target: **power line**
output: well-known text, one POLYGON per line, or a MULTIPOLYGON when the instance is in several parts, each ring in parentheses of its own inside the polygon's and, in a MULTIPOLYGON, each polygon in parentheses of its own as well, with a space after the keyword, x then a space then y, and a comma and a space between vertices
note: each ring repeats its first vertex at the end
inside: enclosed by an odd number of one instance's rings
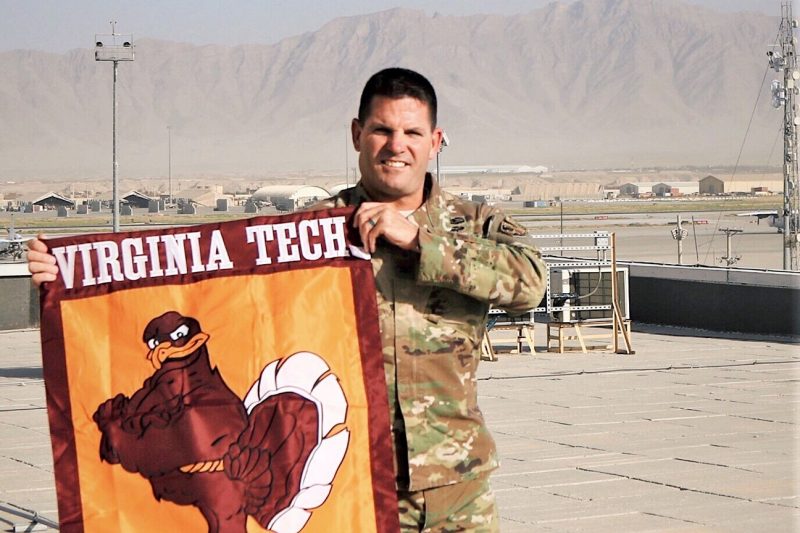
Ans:
MULTIPOLYGON (((766 67, 758 90, 757 95, 739 151, 737 157, 732 173, 728 181, 728 184, 732 182, 736 174, 741 158, 753 121, 762 92, 763 87, 769 70, 769 66, 766 67)), ((720 212, 716 221, 703 262, 706 263, 709 254, 722 217, 722 212, 720 212)))

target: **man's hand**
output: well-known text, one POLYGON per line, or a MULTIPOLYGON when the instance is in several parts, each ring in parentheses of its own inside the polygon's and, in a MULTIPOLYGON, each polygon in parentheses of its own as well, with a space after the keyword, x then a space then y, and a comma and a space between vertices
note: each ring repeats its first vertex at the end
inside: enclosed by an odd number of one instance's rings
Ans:
POLYGON ((32 275, 32 280, 37 287, 41 287, 41 283, 55 281, 58 273, 55 257, 47 253, 47 247, 41 239, 45 236, 41 234, 36 238, 28 241, 27 246, 29 250, 27 254, 28 268, 32 275))
POLYGON ((383 237, 387 242, 405 250, 418 250, 419 246, 418 234, 419 228, 389 204, 377 202, 363 202, 356 212, 354 219, 354 226, 358 228, 361 239, 367 252, 372 253, 376 251, 378 237, 383 237))

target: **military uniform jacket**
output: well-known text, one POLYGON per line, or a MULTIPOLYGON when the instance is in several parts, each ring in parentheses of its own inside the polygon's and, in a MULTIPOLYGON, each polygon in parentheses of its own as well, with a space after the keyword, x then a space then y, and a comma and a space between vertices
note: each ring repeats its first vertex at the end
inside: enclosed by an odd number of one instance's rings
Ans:
MULTIPOLYGON (((404 251, 380 240, 378 248, 371 258, 375 277, 384 363, 393 433, 398 489, 419 490, 476 478, 498 466, 494 441, 489 433, 477 404, 477 366, 480 359, 480 348, 489 306, 493 305, 511 312, 522 312, 537 306, 544 291, 544 266, 537 248, 519 241, 526 237, 526 230, 493 207, 464 200, 440 190, 429 174, 426 178, 426 192, 424 204, 410 216, 419 227, 419 252, 404 251)), ((326 207, 358 206, 369 199, 360 183, 324 203, 326 207)))

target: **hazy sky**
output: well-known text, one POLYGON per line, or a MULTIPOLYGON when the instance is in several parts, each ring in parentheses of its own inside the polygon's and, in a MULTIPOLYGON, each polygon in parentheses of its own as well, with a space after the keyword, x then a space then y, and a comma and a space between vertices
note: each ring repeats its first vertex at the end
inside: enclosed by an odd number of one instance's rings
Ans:
MULTIPOLYGON (((0 0, 0 50, 31 49, 61 52, 75 48, 92 48, 95 33, 110 33, 109 20, 117 20, 117 33, 133 33, 135 39, 147 37, 200 44, 274 43, 286 37, 317 29, 334 18, 380 11, 399 6, 424 10, 430 14, 437 13, 460 15, 489 12, 507 14, 527 12, 547 4, 548 0, 441 0, 437 2, 415 0, 133 0, 0 0)), ((730 11, 757 11, 779 16, 781 0, 683 0, 689 3, 730 11)), ((796 1, 794 11, 800 14, 796 1)))

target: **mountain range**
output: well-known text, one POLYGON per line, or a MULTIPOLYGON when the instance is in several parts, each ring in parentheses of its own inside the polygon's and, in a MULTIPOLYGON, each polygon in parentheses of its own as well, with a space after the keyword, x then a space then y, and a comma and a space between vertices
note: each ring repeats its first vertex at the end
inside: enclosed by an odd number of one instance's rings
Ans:
MULTIPOLYGON (((342 170, 356 165, 356 155, 348 143, 349 122, 357 112, 358 96, 368 76, 384 66, 403 66, 423 72, 434 83, 440 100, 439 122, 452 142, 441 155, 443 165, 539 165, 562 169, 735 164, 780 165, 781 146, 778 138, 782 113, 770 106, 769 81, 783 75, 767 70, 766 50, 776 40, 779 18, 755 13, 724 13, 671 0, 581 0, 567 4, 557 2, 519 15, 430 16, 421 11, 399 9, 336 19, 316 30, 268 45, 199 45, 137 38, 135 62, 120 63, 117 87, 117 150, 121 177, 166 176, 168 169, 170 136, 172 175, 258 175, 300 170, 342 170)), ((27 50, 0 52, 0 179, 56 177, 93 178, 111 174, 112 65, 95 61, 92 48, 58 54, 27 50)))

